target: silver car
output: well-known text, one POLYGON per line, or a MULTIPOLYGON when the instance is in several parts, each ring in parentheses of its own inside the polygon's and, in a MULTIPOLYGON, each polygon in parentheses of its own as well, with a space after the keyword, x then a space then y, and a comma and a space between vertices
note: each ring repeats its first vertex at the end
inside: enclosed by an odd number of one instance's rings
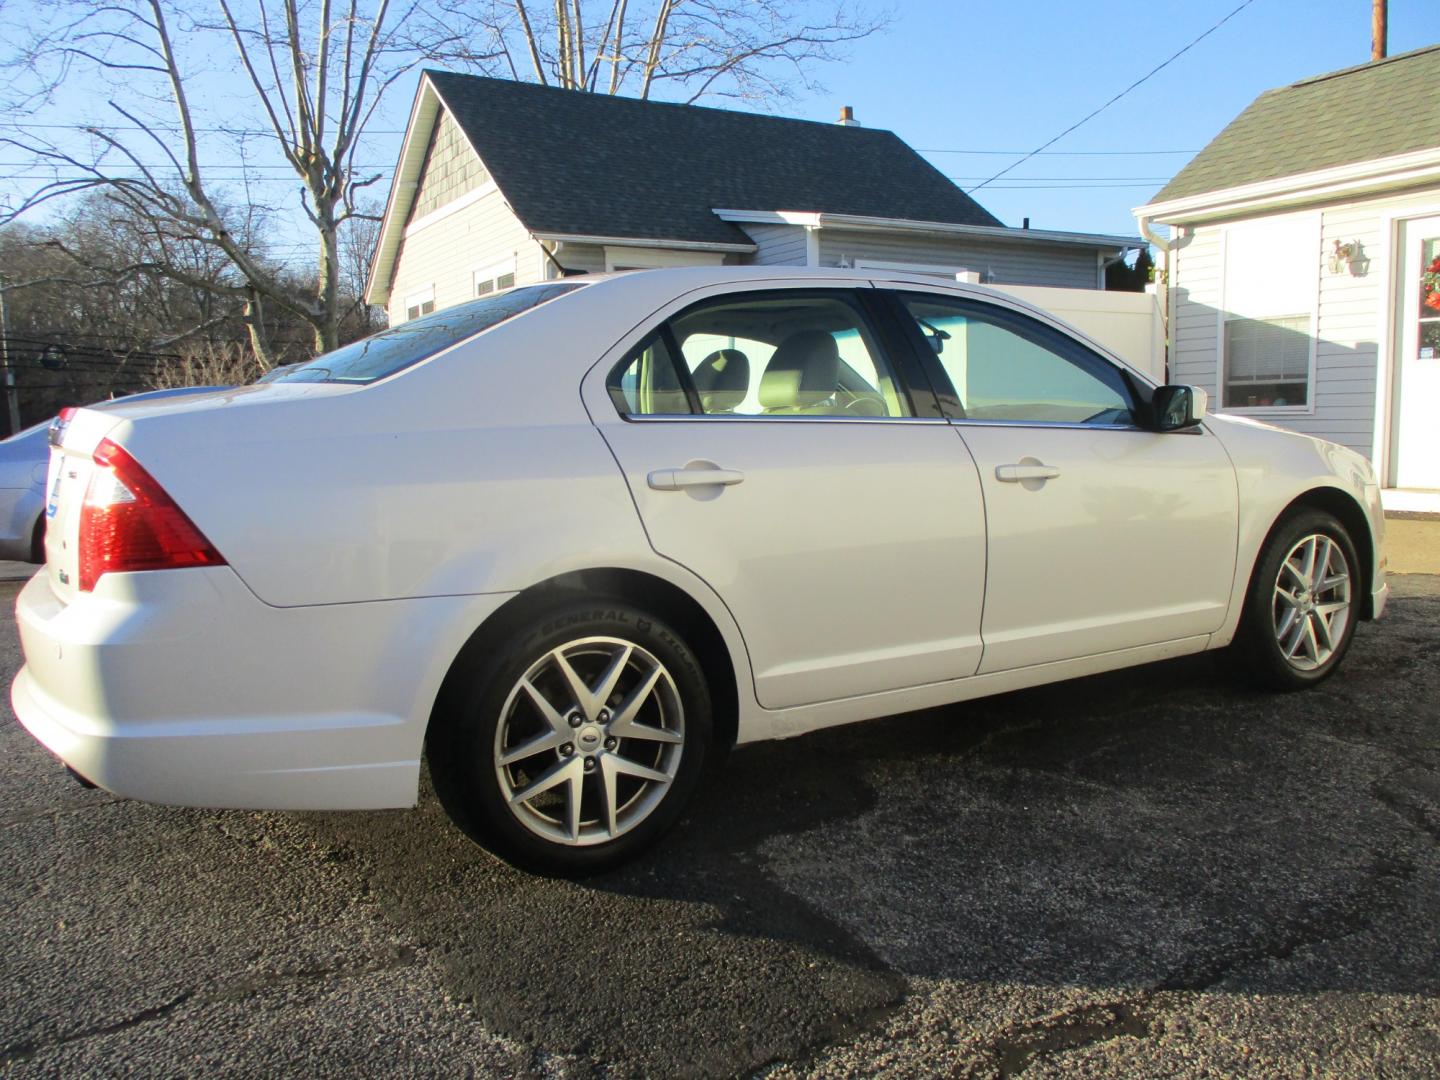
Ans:
POLYGON ((49 453, 47 433, 51 421, 47 420, 0 442, 0 559, 39 563, 44 561, 43 541, 44 531, 44 491, 49 453))

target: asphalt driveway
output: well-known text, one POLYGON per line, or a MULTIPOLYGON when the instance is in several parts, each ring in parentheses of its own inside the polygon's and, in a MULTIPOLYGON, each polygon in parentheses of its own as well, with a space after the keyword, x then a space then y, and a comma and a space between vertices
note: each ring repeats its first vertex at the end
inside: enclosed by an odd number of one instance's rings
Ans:
MULTIPOLYGON (((1251 1076, 1434 1077, 1440 1059, 1440 578, 1398 578, 1391 615, 1364 627, 1343 673, 1313 693, 1267 697, 1233 683, 1210 657, 1198 657, 741 750, 661 851, 624 871, 582 885, 529 878, 492 861, 450 827, 427 790, 417 811, 341 815, 217 812, 147 806, 76 787, 5 711, 0 723, 0 879, 0 1064, 17 1074, 558 1076, 1251 1076)), ((0 625, 0 670, 7 684, 19 662, 13 624, 0 625)))

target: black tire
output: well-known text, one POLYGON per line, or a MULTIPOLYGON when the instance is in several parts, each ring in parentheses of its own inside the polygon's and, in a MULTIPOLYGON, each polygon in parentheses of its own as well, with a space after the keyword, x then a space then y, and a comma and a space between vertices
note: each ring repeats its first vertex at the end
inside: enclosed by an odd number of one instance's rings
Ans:
POLYGON ((669 830, 691 800, 703 774, 713 732, 710 696, 701 665, 681 637, 659 618, 624 601, 594 598, 565 600, 534 614, 468 671, 456 671, 431 725, 426 750, 437 794, 454 823, 487 850, 519 868, 543 874, 572 877, 605 871, 639 854, 669 830), (605 671, 619 669, 616 683, 603 701, 593 699, 567 742, 503 764, 502 756, 561 736, 584 705, 566 682, 557 654, 579 675, 587 692, 601 688, 605 671), (654 682, 634 718, 620 716, 629 700, 654 673, 654 682), (511 800, 541 779, 566 777, 530 800, 511 800), (625 770, 636 767, 671 777, 663 784, 625 770), (579 790, 580 827, 572 832, 571 800, 579 790), (520 681, 525 678, 554 713, 550 717, 520 681))
MULTIPOLYGON (((1341 522, 1324 511, 1305 508, 1278 522, 1260 551, 1246 596, 1245 606, 1231 653, 1257 685, 1271 690, 1290 691, 1309 688, 1329 677, 1338 668, 1351 644, 1362 607, 1364 583, 1361 579, 1361 564, 1349 534, 1341 522), (1293 622, 1284 636, 1288 642, 1292 633, 1300 638, 1295 659, 1288 655, 1281 638, 1288 602, 1276 594, 1283 568, 1297 548, 1311 537, 1328 538, 1334 545, 1335 558, 1343 559, 1348 587, 1344 593, 1348 604, 1343 625, 1328 644, 1330 651, 1320 661, 1309 655, 1313 644, 1305 640, 1304 626, 1293 622)), ((1340 599, 1340 586, 1313 592, 1300 586, 1300 579, 1287 569, 1285 583, 1318 611, 1340 599)), ((1310 620, 1310 632, 1323 644, 1325 633, 1314 620, 1327 618, 1322 614, 1308 614, 1302 606, 1296 618, 1310 620)))

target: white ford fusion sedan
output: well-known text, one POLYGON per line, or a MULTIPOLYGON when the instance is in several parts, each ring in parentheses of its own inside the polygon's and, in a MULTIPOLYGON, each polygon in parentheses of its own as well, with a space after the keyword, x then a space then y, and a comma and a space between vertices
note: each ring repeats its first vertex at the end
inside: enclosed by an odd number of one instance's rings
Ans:
POLYGON ((1322 441, 1206 413, 1203 391, 1153 382, 1044 313, 984 288, 914 277, 809 269, 695 268, 579 278, 513 289, 414 320, 315 360, 266 385, 157 403, 68 412, 52 432, 45 567, 18 597, 25 662, 11 694, 19 720, 82 778, 122 795, 178 805, 331 810, 412 806, 424 753, 442 802, 462 830, 509 861, 544 872, 583 873, 611 865, 652 843, 680 814, 705 771, 732 746, 1226 646, 1274 688, 1305 688, 1336 670, 1358 624, 1383 611, 1382 519, 1375 476, 1362 456, 1322 441))

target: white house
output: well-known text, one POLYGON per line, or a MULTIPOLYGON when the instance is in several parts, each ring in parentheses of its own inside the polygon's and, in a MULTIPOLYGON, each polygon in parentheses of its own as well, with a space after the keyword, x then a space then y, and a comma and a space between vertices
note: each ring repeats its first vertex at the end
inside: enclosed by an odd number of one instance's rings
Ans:
POLYGON ((1440 45, 1301 81, 1263 93, 1146 205, 1135 210, 1142 233, 1162 247, 1168 275, 1169 379, 1207 387, 1215 407, 1340 442, 1371 457, 1383 481, 1387 509, 1440 510, 1440 221, 1440 45), (1171 226, 1168 241, 1154 234, 1156 223, 1171 226))
POLYGON ((892 133, 844 122, 831 124, 577 92, 518 82, 430 71, 421 77, 371 269, 367 300, 387 307, 393 324, 494 290, 576 273, 714 263, 900 268, 950 277, 963 271, 997 284, 1092 290, 1104 288, 1105 266, 1141 244, 1136 238, 1004 226, 892 133))

